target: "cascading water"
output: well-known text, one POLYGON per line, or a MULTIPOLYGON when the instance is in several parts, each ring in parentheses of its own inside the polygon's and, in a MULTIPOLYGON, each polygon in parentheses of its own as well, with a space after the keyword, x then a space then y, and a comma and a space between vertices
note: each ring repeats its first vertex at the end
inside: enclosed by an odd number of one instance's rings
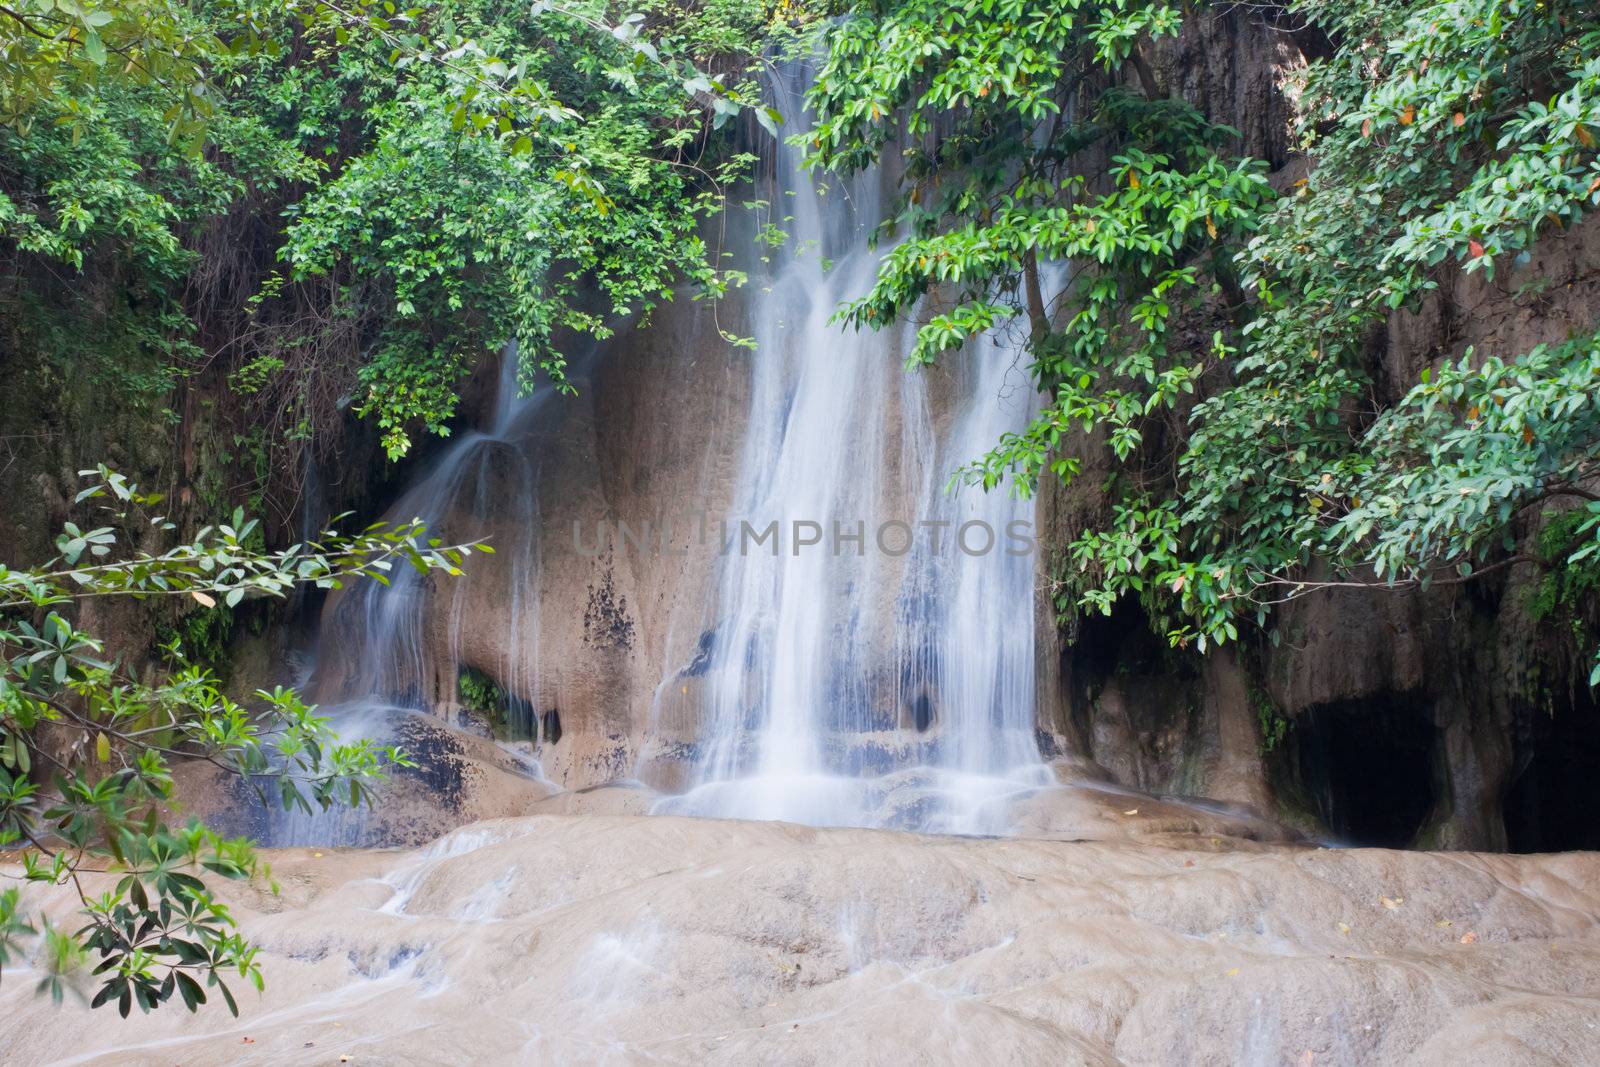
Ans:
MULTIPOLYGON (((715 601, 701 755, 689 793, 659 801, 657 812, 796 821, 817 825, 889 825, 953 832, 988 832, 1003 829, 1007 800, 1052 781, 1034 739, 1033 559, 1014 535, 1030 531, 1031 507, 1001 491, 945 493, 948 475, 1027 419, 1036 400, 1012 348, 988 338, 957 366, 946 410, 930 398, 927 378, 899 367, 909 328, 848 333, 830 320, 841 303, 869 289, 879 260, 867 239, 881 212, 876 173, 831 190, 805 175, 797 151, 780 142, 771 161, 774 201, 792 240, 774 260, 754 309, 751 406, 735 509, 724 526, 724 557, 715 601), (754 542, 775 521, 778 542, 754 542)), ((799 114, 805 68, 789 67, 776 81, 780 109, 799 114)))
MULTIPOLYGON (((529 718, 537 702, 539 519, 536 465, 520 439, 548 391, 537 391, 525 398, 518 397, 516 352, 510 348, 504 353, 493 416, 486 430, 468 432, 452 443, 429 472, 389 510, 392 517, 422 519, 432 536, 462 542, 485 536, 491 522, 518 535, 498 549, 509 554, 510 609, 497 623, 508 631, 499 663, 489 664, 505 690, 509 710, 529 718)), ((426 711, 438 698, 453 696, 460 665, 461 613, 468 587, 461 581, 446 589, 451 598, 446 655, 441 662, 426 630, 433 617, 423 603, 440 586, 437 578, 400 565, 391 575, 389 586, 367 582, 340 609, 341 622, 353 611, 360 617, 352 628, 362 645, 350 660, 356 672, 340 682, 344 699, 390 704, 426 711)), ((526 731, 531 721, 512 724, 526 731)))
MULTIPOLYGON (((523 440, 549 394, 546 389, 519 397, 515 349, 503 353, 495 404, 485 428, 459 436, 388 512, 393 521, 423 520, 430 535, 457 543, 483 538, 492 528, 515 530, 517 537, 496 537, 499 566, 507 567, 510 608, 496 624, 505 628, 504 652, 489 667, 502 688, 509 729, 524 736, 537 731, 538 573, 540 551, 537 465, 523 440)), ((353 587, 324 620, 311 691, 325 704, 343 741, 389 738, 398 719, 454 699, 461 667, 461 616, 469 584, 425 574, 401 562, 390 571, 388 585, 368 580, 353 587), (428 601, 441 593, 448 598, 448 618, 443 626, 428 601)), ((324 813, 274 812, 269 837, 276 845, 362 843, 368 814, 362 809, 334 809, 324 813)))
MULTIPOLYGON (((337 708, 342 728, 377 734, 398 709, 427 712, 456 705, 458 679, 469 669, 500 691, 513 735, 536 740, 536 753, 574 788, 629 773, 689 787, 654 804, 655 812, 974 833, 1006 831, 1011 800, 1053 782, 1035 741, 1033 507, 1000 491, 946 491, 951 473, 1026 422, 1037 401, 1014 344, 987 337, 933 371, 908 373, 901 367, 913 326, 850 333, 831 321, 839 305, 871 287, 880 259, 867 240, 881 213, 880 178, 869 172, 844 185, 809 179, 795 150, 779 141, 766 160, 770 213, 791 237, 764 265, 753 265, 746 298, 757 349, 750 359, 747 419, 723 548, 711 577, 690 579, 688 603, 705 605, 696 666, 698 713, 691 744, 658 743, 657 720, 620 764, 604 756, 642 709, 596 699, 592 678, 637 664, 615 632, 632 633, 635 621, 609 593, 624 556, 564 555, 563 531, 541 529, 540 471, 584 425, 561 423, 549 390, 518 400, 514 352, 504 358, 496 411, 485 429, 461 435, 388 512, 394 520, 421 518, 435 535, 455 542, 489 536, 498 551, 455 580, 397 569, 388 587, 368 582, 336 599, 325 621, 314 694, 337 708), (586 726, 566 746, 538 721, 546 703, 586 726), (658 778, 645 765, 644 752, 672 752, 673 769, 658 778), (541 664, 541 608, 557 652, 541 664), (616 632, 590 620, 601 608, 616 611, 616 632), (541 582, 562 594, 541 606, 541 582)), ((571 478, 552 496, 548 510, 602 524, 640 503, 625 495, 575 509, 571 478)), ((791 64, 774 81, 778 106, 800 115, 807 67, 791 64)), ((285 842, 326 839, 313 826, 274 836, 285 842)), ((666 668, 660 687, 689 692, 666 668)))

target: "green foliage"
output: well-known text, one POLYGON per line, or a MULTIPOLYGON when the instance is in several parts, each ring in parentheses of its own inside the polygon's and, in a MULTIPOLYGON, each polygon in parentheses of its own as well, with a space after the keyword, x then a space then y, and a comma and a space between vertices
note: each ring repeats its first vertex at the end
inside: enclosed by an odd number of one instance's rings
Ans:
MULTIPOLYGON (((1596 630, 1600 623, 1595 607, 1600 604, 1600 553, 1595 550, 1595 528, 1600 525, 1600 508, 1577 508, 1548 517, 1539 535, 1537 549, 1539 558, 1549 569, 1540 582, 1528 610, 1535 620, 1553 618, 1566 624, 1577 647, 1584 650, 1600 643, 1596 630)), ((1600 685, 1600 655, 1596 657, 1590 678, 1590 686, 1600 685)))
MULTIPOLYGON (((1334 562, 1340 580, 1422 585, 1468 577, 1503 549, 1512 519, 1549 498, 1588 497, 1600 431, 1595 333, 1490 359, 1471 353, 1434 369, 1391 411, 1370 408, 1363 352, 1368 332, 1439 285, 1441 263, 1492 273, 1503 255, 1516 267, 1535 238, 1572 225, 1595 203, 1600 173, 1588 124, 1600 98, 1600 68, 1590 60, 1600 25, 1588 7, 1489 0, 1374 7, 1343 3, 1311 3, 1305 11, 1348 41, 1329 61, 1311 67, 1304 104, 1307 144, 1319 161, 1306 184, 1267 222, 1250 250, 1248 279, 1262 300, 1237 369, 1239 382, 1200 405, 1183 467, 1185 525, 1209 535, 1199 577, 1243 607, 1315 587, 1294 581, 1293 571, 1320 555, 1334 562), (1309 116, 1335 116, 1320 132, 1309 116)), ((1591 550, 1576 544, 1564 567, 1591 550)))
MULTIPOLYGON (((904 239, 887 255, 873 290, 842 312, 856 326, 880 327, 917 308, 923 321, 911 361, 920 364, 1024 316, 1032 367, 1047 401, 1034 421, 963 472, 966 480, 1031 493, 1045 470, 1068 482, 1084 468, 1084 452, 1108 447, 1116 463, 1104 517, 1071 544, 1065 584, 1078 607, 1105 612, 1130 595, 1176 644, 1204 649, 1265 621, 1270 604, 1329 585, 1424 586, 1531 561, 1505 552, 1517 517, 1551 498, 1574 497, 1594 509, 1600 434, 1600 368, 1595 331, 1522 352, 1464 355, 1436 366, 1391 409, 1374 404, 1365 354, 1369 334, 1437 288, 1445 270, 1526 269, 1533 241, 1572 226, 1599 200, 1600 20, 1591 4, 1526 0, 1304 0, 1294 11, 1333 38, 1334 54, 1310 65, 1300 98, 1302 146, 1317 164, 1289 196, 1275 201, 1258 161, 1237 157, 1232 136, 1157 83, 1143 54, 1152 38, 1176 33, 1179 10, 1152 0, 990 1, 954 10, 924 0, 858 4, 837 32, 812 99, 819 121, 809 144, 817 165, 856 171, 897 148, 904 159, 903 195, 887 227, 904 239), (1047 307, 1049 260, 1065 264, 1061 306, 1047 307), (1309 580, 1312 566, 1331 567, 1331 581, 1309 580)), ((1600 550, 1597 516, 1550 567, 1573 567, 1600 550)))
MULTIPOLYGON (((74 100, 110 84, 154 89, 162 94, 169 141, 194 141, 215 109, 205 71, 218 55, 227 54, 227 47, 215 34, 215 29, 188 4, 162 0, 13 0, 0 10, 0 54, 7 76, 0 80, 0 121, 23 134, 35 131, 44 111, 63 99, 74 100)), ((64 120, 75 128, 92 127, 93 119, 69 113, 64 120)))
POLYGON ((1268 695, 1258 687, 1251 685, 1249 693, 1250 701, 1256 715, 1261 738, 1258 744, 1259 751, 1264 755, 1272 753, 1283 742, 1294 725, 1294 721, 1286 717, 1268 695))
MULTIPOLYGON (((710 131, 745 113, 773 132, 783 117, 758 104, 749 75, 761 51, 810 17, 794 4, 772 13, 756 0, 687 5, 651 0, 636 12, 593 0, 516 6, 454 0, 407 8, 380 2, 213 0, 190 6, 155 0, 30 1, 0 10, 0 41, 13 75, 0 97, 0 233, 20 256, 11 267, 24 287, 37 283, 37 259, 111 277, 137 297, 123 351, 157 347, 176 376, 206 363, 216 345, 235 365, 230 380, 255 416, 274 419, 275 460, 300 467, 294 449, 333 424, 348 403, 375 420, 391 457, 406 453, 415 430, 447 434, 459 384, 484 353, 515 342, 526 386, 542 371, 564 389, 566 352, 669 299, 684 281, 713 296, 739 281, 700 238, 702 220, 721 205, 723 186, 752 162, 710 131), (268 224, 245 248, 229 247, 217 231, 241 208, 268 224)), ((49 306, 42 291, 26 303, 49 306)))
MULTIPOLYGON (((637 19, 618 22, 618 32, 596 32, 605 9, 537 6, 535 13, 512 18, 494 5, 463 1, 430 8, 428 19, 470 39, 561 107, 532 124, 468 114, 446 72, 391 64, 382 39, 342 46, 322 59, 335 85, 367 102, 356 119, 365 132, 363 149, 345 159, 339 174, 290 209, 291 223, 282 253, 296 276, 357 277, 382 314, 360 380, 365 396, 358 410, 377 419, 392 457, 408 450, 411 427, 446 434, 460 379, 482 352, 515 342, 526 386, 540 370, 565 389, 565 347, 576 334, 605 339, 619 318, 646 313, 685 280, 713 289, 722 281, 699 231, 702 219, 721 204, 721 187, 751 161, 749 156, 705 157, 698 94, 713 92, 715 120, 738 111, 726 94, 746 91, 693 74, 693 58, 711 48, 755 49, 754 27, 730 20, 753 6, 725 5, 708 41, 697 34, 698 24, 663 24, 649 44, 639 36, 637 19)), ((263 73, 294 84, 260 90, 278 100, 320 91, 303 84, 300 70, 273 66, 263 73)), ((314 126, 315 136, 299 138, 309 154, 337 130, 314 126)))
POLYGON ((508 699, 506 694, 495 682, 482 672, 470 667, 463 667, 458 674, 458 695, 463 707, 488 716, 497 726, 504 723, 508 707, 508 699))
POLYGON ((39 934, 40 989, 59 1001, 89 960, 97 987, 90 1004, 150 1011, 176 996, 193 1012, 215 991, 237 1014, 230 978, 263 986, 254 948, 237 932, 228 909, 213 896, 206 879, 265 877, 267 873, 245 839, 225 839, 196 820, 172 826, 165 815, 173 790, 171 759, 203 758, 249 782, 264 798, 303 811, 366 803, 385 766, 407 762, 399 750, 367 740, 342 744, 323 717, 291 690, 261 691, 254 712, 229 698, 208 669, 188 662, 175 642, 171 670, 157 677, 105 656, 103 642, 73 622, 77 607, 92 597, 184 597, 216 611, 230 609, 247 596, 282 596, 300 582, 329 588, 358 575, 384 581, 397 563, 452 574, 477 545, 445 546, 423 540, 418 525, 375 526, 351 538, 329 533, 319 541, 271 553, 249 547, 256 525, 241 515, 161 553, 128 547, 172 526, 146 511, 160 500, 139 490, 102 466, 78 499, 105 501, 106 526, 68 525, 57 540, 60 556, 37 568, 0 570, 0 639, 10 656, 0 667, 0 848, 21 848, 22 879, 48 885, 70 885, 80 898, 85 925, 63 932, 27 914, 15 887, 0 893, 0 968, 39 934))
MULTIPOLYGON (((1227 160, 1219 152, 1231 131, 1212 125, 1187 104, 1110 85, 1099 74, 1126 61, 1140 33, 1174 34, 1178 10, 1161 2, 1041 5, 1012 0, 953 12, 945 5, 914 1, 856 13, 829 39, 830 53, 810 99, 819 119, 809 142, 814 165, 849 171, 866 165, 893 143, 905 143, 905 191, 886 227, 908 234, 888 255, 872 292, 845 308, 843 318, 858 326, 883 326, 927 299, 933 312, 919 331, 909 362, 924 363, 1020 316, 1027 321, 1037 379, 1055 399, 1030 425, 965 474, 990 488, 1011 473, 1019 490, 1030 493, 1048 454, 1074 426, 1106 426, 1120 459, 1131 455, 1141 442, 1140 418, 1192 392, 1203 362, 1168 349, 1168 328, 1209 291, 1209 272, 1228 271, 1225 253, 1247 232, 1269 192, 1259 163, 1227 160), (1046 307, 1049 263, 1075 264, 1059 307, 1046 307), (946 112, 956 113, 951 132, 928 136, 946 112), (1110 161, 1095 171, 1081 165, 1090 153, 1110 161)), ((1051 466, 1064 479, 1077 473, 1077 464, 1065 456, 1051 466)))

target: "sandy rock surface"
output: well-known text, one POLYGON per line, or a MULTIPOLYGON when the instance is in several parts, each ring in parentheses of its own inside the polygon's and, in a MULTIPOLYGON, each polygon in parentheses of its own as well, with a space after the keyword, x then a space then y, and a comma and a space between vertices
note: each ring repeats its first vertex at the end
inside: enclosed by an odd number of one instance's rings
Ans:
POLYGON ((1512 856, 1326 849, 1172 833, 1175 820, 1162 811, 1153 834, 1098 841, 937 838, 899 833, 615 814, 556 814, 478 822, 415 851, 287 850, 272 859, 282 895, 229 886, 245 930, 262 945, 267 992, 242 996, 243 1018, 168 1010, 119 1025, 112 1014, 36 1000, 28 972, 8 967, 0 997, 0 1063, 184 1064, 904 1064, 1600 1064, 1600 853, 1512 856))

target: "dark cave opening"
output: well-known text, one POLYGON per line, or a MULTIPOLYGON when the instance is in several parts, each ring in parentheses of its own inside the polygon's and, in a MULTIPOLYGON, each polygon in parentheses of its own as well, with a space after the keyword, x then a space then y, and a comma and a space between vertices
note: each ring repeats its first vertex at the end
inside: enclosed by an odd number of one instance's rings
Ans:
POLYGON ((1535 712, 1517 743, 1518 757, 1503 804, 1508 849, 1513 852, 1541 852, 1600 849, 1600 756, 1600 705, 1586 695, 1570 703, 1563 703, 1550 713, 1535 712))
POLYGON ((1068 654, 1074 673, 1096 687, 1114 673, 1157 674, 1170 669, 1168 645, 1152 631, 1147 617, 1139 604, 1130 598, 1121 598, 1113 607, 1111 614, 1086 613, 1077 619, 1068 654))
POLYGON ((559 708, 552 707, 543 713, 541 725, 543 744, 554 745, 559 743, 563 733, 559 708))
POLYGON ((1412 845, 1435 803, 1437 731, 1425 702, 1400 692, 1370 698, 1311 706, 1297 717, 1291 734, 1297 776, 1316 814, 1336 838, 1351 845, 1400 848, 1412 845))

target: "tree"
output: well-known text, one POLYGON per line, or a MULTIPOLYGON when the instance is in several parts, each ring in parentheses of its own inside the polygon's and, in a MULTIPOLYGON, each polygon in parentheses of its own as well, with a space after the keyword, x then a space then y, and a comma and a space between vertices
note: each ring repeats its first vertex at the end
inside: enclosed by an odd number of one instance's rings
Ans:
MULTIPOLYGON (((0 229, 18 255, 18 275, 40 260, 113 275, 138 296, 101 348, 162 352, 162 368, 141 378, 154 394, 220 360, 251 417, 274 422, 259 444, 274 467, 300 472, 307 441, 335 439, 347 404, 376 421, 391 458, 406 453, 416 431, 447 434, 461 380, 484 355, 515 341, 528 385, 542 372, 564 389, 567 346, 642 317, 686 282, 713 299, 743 281, 702 238, 702 225, 753 159, 715 131, 742 114, 775 133, 782 116, 762 104, 751 76, 763 48, 807 16, 797 5, 774 17, 756 0, 718 0, 686 9, 666 0, 641 0, 636 11, 593 0, 515 6, 460 0, 405 7, 377 0, 217 0, 182 6, 159 0, 30 0, 0 10, 0 41, 11 75, 0 103, 0 229)), ((29 299, 28 316, 52 301, 29 299)))
POLYGON ((1082 531, 1059 568, 1062 609, 1109 612, 1122 596, 1138 597, 1155 626, 1179 646, 1237 640, 1241 621, 1264 625, 1270 604, 1319 588, 1307 571, 1331 564, 1334 584, 1427 585, 1533 560, 1502 548, 1515 517, 1548 501, 1575 501, 1584 512, 1554 567, 1595 566, 1600 524, 1595 484, 1600 421, 1596 333, 1518 353, 1471 353, 1436 367, 1392 410, 1373 405, 1362 346, 1394 310, 1415 307, 1447 269, 1491 270, 1600 203, 1600 163, 1596 157, 1600 24, 1591 5, 1510 0, 1307 0, 1292 9, 1335 42, 1333 55, 1311 64, 1300 109, 1302 145, 1317 164, 1293 195, 1279 201, 1266 186, 1263 165, 1231 151, 1229 134, 1158 84, 1144 53, 1156 37, 1177 33, 1180 10, 1158 0, 998 0, 955 11, 921 0, 858 4, 834 36, 811 100, 820 118, 809 144, 816 166, 857 171, 898 147, 905 157, 902 199, 886 227, 898 237, 871 292, 841 313, 856 326, 879 327, 920 305, 927 308, 912 359, 923 362, 1019 318, 1045 404, 1031 424, 965 470, 966 479, 1031 494, 1045 470, 1069 482, 1103 440, 1119 462, 1107 486, 1109 521, 1082 531), (1040 277, 1050 259, 1071 265, 1061 307, 1046 307, 1040 277))
POLYGON ((163 517, 148 514, 160 500, 102 466, 78 499, 106 501, 107 524, 87 529, 68 523, 58 540, 59 556, 38 568, 0 569, 0 641, 12 655, 0 668, 0 848, 21 847, 23 880, 73 887, 87 921, 77 930, 59 929, 29 914, 17 886, 0 890, 0 969, 36 934, 42 935, 40 989, 60 1001, 74 971, 88 960, 98 983, 92 1006, 114 1003, 125 1017, 135 1004, 147 1012, 177 997, 193 1012, 214 988, 237 1015, 229 976, 263 986, 255 950, 235 928, 229 910, 212 896, 207 878, 265 878, 270 874, 245 839, 225 839, 196 819, 173 826, 164 812, 173 797, 172 760, 205 759, 240 777, 286 808, 306 811, 366 803, 386 767, 410 765, 401 750, 369 740, 341 743, 325 718, 290 689, 258 692, 259 711, 229 699, 216 678, 172 644, 168 668, 155 677, 103 655, 104 642, 72 621, 77 609, 90 599, 178 597, 229 610, 247 598, 282 597, 299 584, 330 588, 359 576, 384 581, 397 565, 454 575, 470 552, 490 550, 483 544, 444 546, 426 539, 420 524, 376 525, 353 537, 334 534, 275 552, 259 548, 259 527, 241 514, 158 554, 131 546, 174 529, 163 517), (91 872, 113 875, 97 893, 84 880, 91 872))
POLYGON ((644 12, 611 23, 603 5, 539 6, 513 14, 476 0, 455 0, 429 9, 423 31, 466 41, 519 84, 540 85, 538 112, 482 111, 483 95, 461 86, 451 68, 393 61, 384 36, 312 53, 328 84, 308 87, 301 67, 265 63, 251 86, 262 102, 294 95, 337 120, 300 124, 296 146, 309 156, 342 155, 339 172, 288 209, 287 239, 280 253, 293 279, 351 279, 344 290, 369 318, 370 347, 360 370, 361 412, 376 418, 391 458, 408 450, 413 429, 447 433, 460 380, 481 355, 514 341, 527 386, 541 373, 565 390, 565 339, 610 337, 619 322, 644 317, 685 283, 713 297, 744 281, 702 237, 705 221, 723 206, 726 186, 745 172, 755 156, 709 145, 710 130, 746 108, 773 130, 776 113, 759 106, 749 67, 766 27, 758 4, 725 3, 726 27, 664 6, 643 38, 644 12), (738 63, 725 83, 698 72, 706 61, 738 63), (340 110, 350 93, 365 102, 353 116, 340 110), (359 148, 347 147, 353 125, 359 148))

